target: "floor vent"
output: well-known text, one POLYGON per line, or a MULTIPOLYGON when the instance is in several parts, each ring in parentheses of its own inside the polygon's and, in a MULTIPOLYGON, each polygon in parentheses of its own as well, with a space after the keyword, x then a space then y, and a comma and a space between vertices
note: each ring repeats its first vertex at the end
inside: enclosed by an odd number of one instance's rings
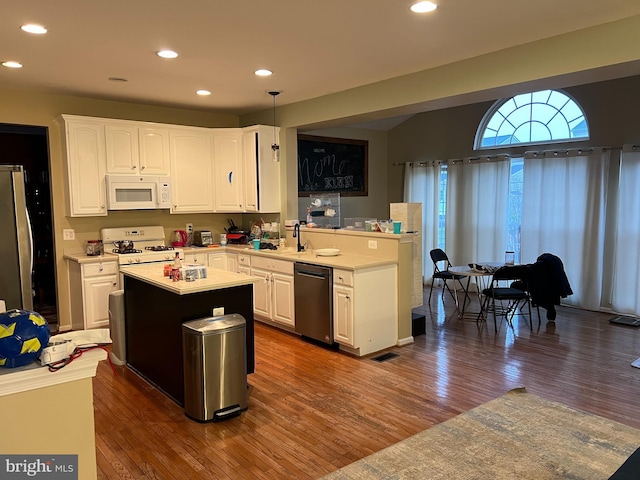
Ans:
POLYGON ((394 358, 399 356, 398 354, 389 352, 372 358, 372 359, 377 362, 383 362, 394 358))

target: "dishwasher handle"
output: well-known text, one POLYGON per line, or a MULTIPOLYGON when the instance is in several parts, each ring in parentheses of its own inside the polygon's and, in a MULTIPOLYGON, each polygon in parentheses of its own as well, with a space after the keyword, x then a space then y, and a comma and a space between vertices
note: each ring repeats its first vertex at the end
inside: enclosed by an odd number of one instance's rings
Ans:
POLYGON ((328 274, 321 272, 316 272, 304 270, 296 270, 296 275, 299 275, 314 278, 320 279, 324 279, 328 278, 328 274))

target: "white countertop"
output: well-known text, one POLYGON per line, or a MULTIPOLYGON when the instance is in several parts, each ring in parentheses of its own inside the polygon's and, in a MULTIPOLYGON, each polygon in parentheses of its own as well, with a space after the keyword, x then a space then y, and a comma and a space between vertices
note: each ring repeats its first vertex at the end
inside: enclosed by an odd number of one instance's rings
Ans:
POLYGON ((108 253, 106 254, 95 256, 90 256, 85 253, 65 253, 63 258, 82 264, 90 263, 113 262, 117 262, 118 260, 116 255, 108 253))
POLYGON ((261 281, 261 278, 207 267, 207 278, 202 279, 198 279, 188 282, 184 280, 176 281, 172 281, 170 277, 164 277, 164 266, 167 262, 158 262, 156 263, 134 265, 121 265, 120 272, 127 276, 137 279, 179 295, 183 295, 227 288, 245 285, 250 285, 261 281))
POLYGON ((100 348, 84 351, 81 356, 75 359, 63 368, 55 372, 50 372, 46 366, 41 366, 39 362, 35 361, 28 365, 16 368, 0 368, 0 396, 14 394, 95 376, 98 362, 107 358, 107 352, 100 348))
POLYGON ((349 270, 355 270, 380 266, 397 264, 397 261, 392 259, 349 253, 341 253, 335 256, 320 256, 315 254, 313 250, 297 252, 295 248, 284 249, 284 251, 262 250, 257 251, 251 248, 245 247, 227 247, 231 251, 252 255, 292 261, 309 263, 349 270))

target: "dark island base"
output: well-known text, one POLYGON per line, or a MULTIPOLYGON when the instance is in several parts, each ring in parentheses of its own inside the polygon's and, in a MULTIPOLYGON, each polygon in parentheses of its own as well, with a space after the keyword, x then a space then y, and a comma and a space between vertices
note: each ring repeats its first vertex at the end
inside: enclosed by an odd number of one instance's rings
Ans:
POLYGON ((246 339, 247 373, 253 373, 255 368, 254 345, 253 288, 252 284, 185 295, 176 294, 131 277, 124 276, 126 327, 126 356, 128 366, 171 398, 180 405, 184 406, 184 384, 182 346, 182 323, 189 321, 211 316, 213 307, 224 307, 225 315, 234 313, 244 316, 246 323, 246 339))

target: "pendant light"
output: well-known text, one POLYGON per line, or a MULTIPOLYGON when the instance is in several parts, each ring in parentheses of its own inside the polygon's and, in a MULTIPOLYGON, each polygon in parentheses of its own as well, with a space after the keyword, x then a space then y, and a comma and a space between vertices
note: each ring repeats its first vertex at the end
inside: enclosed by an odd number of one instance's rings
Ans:
POLYGON ((276 97, 282 92, 278 91, 268 91, 269 95, 273 96, 273 142, 271 146, 272 150, 272 160, 276 162, 280 161, 280 148, 277 143, 276 116, 276 97))

